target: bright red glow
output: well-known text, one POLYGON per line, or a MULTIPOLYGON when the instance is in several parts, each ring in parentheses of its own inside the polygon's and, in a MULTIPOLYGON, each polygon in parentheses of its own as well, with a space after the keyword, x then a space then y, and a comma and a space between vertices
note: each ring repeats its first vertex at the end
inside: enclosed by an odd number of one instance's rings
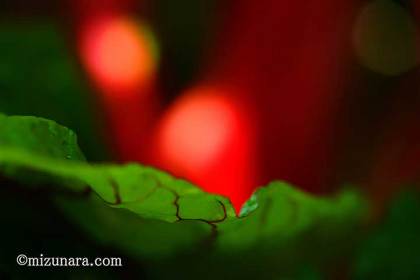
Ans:
MULTIPOLYGON (((139 161, 144 162, 147 157, 145 153, 145 147, 149 147, 150 130, 155 118, 157 99, 154 93, 154 80, 157 61, 157 49, 151 33, 146 28, 127 16, 123 16, 125 12, 119 11, 124 7, 123 3, 118 4, 116 0, 109 0, 107 5, 89 17, 81 17, 78 29, 80 55, 89 77, 97 88, 98 98, 103 107, 106 120, 106 132, 108 136, 108 143, 117 159, 124 161, 139 161)), ((89 0, 90 8, 94 8, 93 2, 89 0)))
POLYGON ((235 127, 235 115, 229 103, 221 97, 205 96, 196 95, 182 100, 176 104, 163 124, 161 143, 162 152, 171 164, 188 172, 205 167, 224 151, 229 142, 235 127))
POLYGON ((135 92, 140 88, 145 87, 152 77, 156 66, 156 62, 153 53, 153 45, 146 33, 135 21, 125 17, 108 17, 92 21, 83 28, 81 36, 81 47, 82 57, 89 73, 101 89, 106 89, 106 92, 121 94, 124 93, 128 94, 135 92))
POLYGON ((249 198, 255 183, 254 172, 252 130, 245 114, 234 101, 224 96, 220 95, 221 91, 215 89, 202 87, 193 90, 177 101, 164 117, 158 131, 157 147, 159 161, 157 165, 177 175, 190 180, 197 184, 207 191, 229 196, 235 206, 238 210, 243 202, 249 198))

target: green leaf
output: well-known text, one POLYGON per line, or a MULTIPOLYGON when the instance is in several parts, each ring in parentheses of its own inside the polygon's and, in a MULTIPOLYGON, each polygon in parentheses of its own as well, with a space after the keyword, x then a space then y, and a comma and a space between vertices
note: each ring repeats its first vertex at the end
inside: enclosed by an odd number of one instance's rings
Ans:
POLYGON ((34 154, 47 157, 53 159, 60 159, 86 161, 77 144, 77 138, 74 132, 51 121, 45 121, 45 119, 32 117, 20 117, 16 116, 8 117, 4 115, 0 115, 0 146, 6 154, 6 148, 16 148, 22 151, 29 151, 34 154))
POLYGON ((117 248, 130 255, 144 259, 161 259, 181 254, 185 257, 206 252, 202 259, 228 263, 239 256, 244 260, 252 260, 257 256, 268 264, 276 263, 282 271, 295 269, 291 264, 318 261, 336 256, 343 246, 338 246, 340 240, 347 239, 346 246, 350 246, 354 231, 361 222, 365 212, 365 203, 358 194, 346 190, 336 197, 320 198, 304 193, 282 182, 276 182, 258 190, 242 209, 240 217, 236 216, 233 207, 227 198, 207 193, 189 183, 152 168, 134 164, 120 166, 108 164, 90 164, 85 161, 76 144, 76 137, 73 132, 51 121, 32 117, 12 117, 0 116, 0 172, 11 181, 17 181, 25 187, 48 188, 51 197, 70 219, 77 223, 99 243, 117 248), (29 175, 22 179, 22 172, 29 175))
POLYGON ((110 206, 116 208, 125 208, 144 217, 171 222, 193 219, 210 221, 230 218, 235 216, 233 208, 226 198, 206 193, 185 181, 175 179, 167 174, 151 168, 133 164, 123 166, 109 165, 90 165, 84 161, 70 160, 74 158, 83 159, 77 148, 70 143, 76 143, 74 133, 56 124, 39 118, 25 117, 4 117, 0 117, 0 132, 1 136, 0 145, 0 161, 5 174, 11 176, 16 172, 29 169, 37 175, 49 175, 56 178, 60 178, 63 183, 69 181, 78 186, 79 192, 90 188, 110 206), (32 150, 30 153, 23 149, 16 148, 17 145, 32 150), (52 153, 50 158, 45 157, 45 153, 52 153), (13 143, 13 139, 20 139, 13 143), (34 137, 27 137, 28 134, 34 137), (58 160, 61 155, 62 159, 58 160))

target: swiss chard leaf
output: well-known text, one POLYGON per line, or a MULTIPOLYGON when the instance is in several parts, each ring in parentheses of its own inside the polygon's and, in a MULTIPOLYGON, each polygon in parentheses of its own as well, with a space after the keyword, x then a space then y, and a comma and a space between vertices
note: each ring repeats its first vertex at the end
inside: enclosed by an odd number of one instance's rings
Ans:
MULTIPOLYGON (((241 215, 237 217, 231 204, 227 198, 205 192, 186 181, 177 179, 161 171, 137 164, 130 164, 121 166, 109 164, 88 164, 78 148, 75 133, 48 120, 32 117, 9 117, 0 115, 0 173, 10 181, 17 181, 21 185, 35 187, 39 189, 47 188, 52 198, 71 220, 78 224, 99 243, 115 247, 130 255, 144 259, 162 259, 176 255, 189 256, 206 252, 204 259, 218 260, 226 263, 240 256, 243 261, 255 261, 256 256, 268 265, 273 265, 283 271, 293 269, 292 264, 297 263, 319 261, 336 256, 343 246, 338 246, 340 240, 347 239, 346 246, 351 244, 351 237, 356 236, 353 232, 361 222, 365 211, 365 203, 358 194, 346 190, 336 197, 320 198, 304 193, 282 182, 275 182, 264 188, 260 188, 243 207, 241 215)), ((240 264, 235 260, 231 266, 240 264)))

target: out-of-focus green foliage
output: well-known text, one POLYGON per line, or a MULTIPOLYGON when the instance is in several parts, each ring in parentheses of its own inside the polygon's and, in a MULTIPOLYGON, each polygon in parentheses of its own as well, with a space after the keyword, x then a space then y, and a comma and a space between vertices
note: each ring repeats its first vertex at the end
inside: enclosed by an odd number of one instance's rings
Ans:
MULTIPOLYGON (((361 221, 365 209, 363 200, 355 193, 345 192, 334 198, 317 198, 297 190, 284 183, 277 182, 259 190, 245 206, 240 218, 236 217, 232 206, 227 198, 206 193, 185 181, 176 179, 160 171, 139 165, 116 166, 112 165, 91 165, 84 160, 77 146, 74 133, 54 122, 35 117, 12 117, 0 116, 0 172, 12 181, 17 181, 24 186, 36 184, 38 189, 48 185, 50 194, 59 207, 99 243, 117 248, 128 255, 147 260, 167 259, 179 255, 188 256, 206 253, 200 260, 206 260, 206 265, 222 261, 229 267, 243 265, 259 257, 258 262, 277 266, 270 273, 289 273, 302 263, 320 263, 337 255, 344 247, 336 245, 348 237, 361 221), (51 146, 47 148, 38 147, 44 145, 51 146), (22 174, 30 174, 26 179, 22 174)), ((216 272, 223 266, 217 265, 216 272)), ((254 267, 252 273, 259 272, 254 267)))
POLYGON ((402 194, 393 204, 386 216, 382 224, 372 232, 368 238, 362 245, 359 251, 354 267, 354 279, 377 279, 398 280, 403 279, 408 280, 420 279, 420 260, 419 256, 420 248, 420 197, 418 193, 410 193, 402 194))
POLYGON ((65 33, 55 24, 48 22, 35 22, 23 23, 15 22, 0 23, 0 111, 12 115, 33 115, 55 120, 72 129, 78 134, 80 144, 89 159, 94 160, 102 160, 107 158, 102 140, 98 133, 98 128, 95 122, 94 110, 88 86, 83 77, 76 61, 75 53, 68 46, 65 33))

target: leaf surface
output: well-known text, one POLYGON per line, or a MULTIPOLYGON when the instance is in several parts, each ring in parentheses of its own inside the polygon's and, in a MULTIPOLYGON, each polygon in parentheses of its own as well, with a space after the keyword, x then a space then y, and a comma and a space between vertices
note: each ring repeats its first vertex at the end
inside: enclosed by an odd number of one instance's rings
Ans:
POLYGON ((130 255, 144 259, 160 259, 180 254, 184 256, 207 251, 205 259, 233 259, 240 255, 244 260, 258 256, 264 259, 277 261, 281 259, 285 266, 295 258, 313 260, 319 260, 321 255, 334 256, 340 248, 334 246, 344 238, 348 238, 361 222, 366 210, 364 200, 356 193, 347 190, 334 197, 322 198, 307 194, 283 182, 275 182, 257 191, 244 206, 238 218, 231 204, 227 198, 205 192, 193 185, 156 169, 136 164, 120 165, 87 163, 78 147, 76 134, 52 121, 34 117, 0 116, 0 173, 11 182, 18 182, 20 186, 45 190, 68 217, 82 228, 99 243, 117 248, 130 255), (319 248, 324 248, 323 252, 316 253, 319 248))

